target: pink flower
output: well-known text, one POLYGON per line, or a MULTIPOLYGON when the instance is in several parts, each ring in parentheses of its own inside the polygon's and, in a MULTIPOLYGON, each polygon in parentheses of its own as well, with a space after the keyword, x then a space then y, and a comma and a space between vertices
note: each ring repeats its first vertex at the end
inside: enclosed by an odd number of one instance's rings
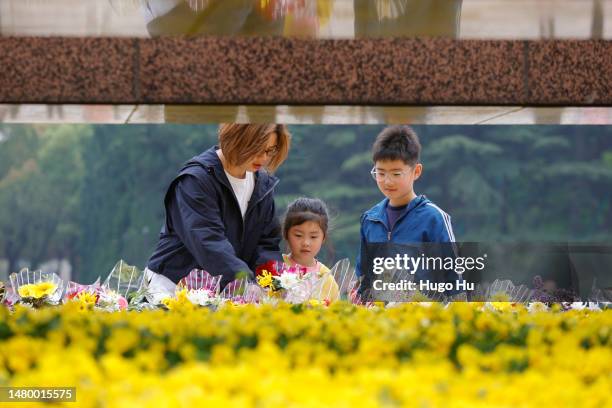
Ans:
POLYGON ((299 276, 304 276, 307 272, 307 268, 302 266, 294 265, 290 266, 283 264, 282 271, 282 273, 288 273, 295 274, 299 276))
POLYGON ((127 301, 124 297, 119 295, 118 298, 117 303, 121 311, 122 310, 126 310, 128 306, 128 302, 127 301))

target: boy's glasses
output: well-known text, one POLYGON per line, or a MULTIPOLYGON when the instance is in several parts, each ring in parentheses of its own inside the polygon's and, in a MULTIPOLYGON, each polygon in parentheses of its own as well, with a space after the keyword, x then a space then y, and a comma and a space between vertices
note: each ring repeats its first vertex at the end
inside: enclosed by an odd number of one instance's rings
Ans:
POLYGON ((408 173, 405 171, 399 171, 387 172, 376 170, 376 168, 373 168, 370 173, 374 179, 379 182, 384 181, 388 177, 390 181, 395 182, 400 181, 408 173))

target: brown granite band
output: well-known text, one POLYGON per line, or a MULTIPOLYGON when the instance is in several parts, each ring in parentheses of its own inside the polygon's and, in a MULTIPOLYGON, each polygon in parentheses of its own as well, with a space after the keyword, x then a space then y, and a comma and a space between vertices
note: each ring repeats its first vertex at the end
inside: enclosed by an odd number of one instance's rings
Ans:
POLYGON ((458 40, 438 38, 420 38, 329 40, 294 39, 275 37, 170 37, 151 39, 120 38, 28 37, 0 37, 0 103, 118 103, 254 104, 483 105, 612 105, 612 42, 603 40, 458 40))

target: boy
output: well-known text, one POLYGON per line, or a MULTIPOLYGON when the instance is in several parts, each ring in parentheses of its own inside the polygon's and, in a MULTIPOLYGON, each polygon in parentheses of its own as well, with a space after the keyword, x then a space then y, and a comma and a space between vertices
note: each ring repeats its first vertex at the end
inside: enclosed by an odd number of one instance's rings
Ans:
MULTIPOLYGON (((455 242, 450 216, 424 196, 415 194, 413 184, 422 175, 423 167, 419 160, 421 146, 415 132, 409 126, 392 126, 384 129, 377 137, 373 147, 372 157, 374 164, 371 174, 376 181, 378 187, 386 198, 363 214, 361 218, 361 247, 357 258, 356 273, 360 278, 371 265, 366 265, 366 259, 372 258, 372 247, 386 242, 388 248, 392 248, 394 244, 449 243, 455 242)), ((445 274, 444 281, 453 281, 461 278, 453 271, 445 274)), ((454 248, 450 244, 441 250, 454 257, 454 248)), ((428 275, 423 275, 417 270, 415 281, 428 275)))

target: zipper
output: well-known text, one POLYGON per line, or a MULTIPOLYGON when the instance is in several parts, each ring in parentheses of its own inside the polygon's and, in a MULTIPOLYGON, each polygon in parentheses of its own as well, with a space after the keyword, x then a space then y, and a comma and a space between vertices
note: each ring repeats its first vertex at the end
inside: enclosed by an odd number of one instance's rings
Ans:
POLYGON ((276 186, 280 181, 281 180, 276 180, 272 186, 252 205, 249 205, 247 208, 244 219, 246 219, 246 217, 252 209, 264 199, 267 195, 271 193, 276 186))
MULTIPOLYGON (((267 195, 271 193, 276 186, 281 180, 276 180, 272 186, 252 205, 249 204, 246 211, 244 216, 241 220, 242 224, 241 245, 245 238, 246 220, 247 216, 252 209, 264 199, 267 195)), ((236 196, 230 184, 229 186, 213 171, 214 177, 216 177, 220 184, 224 186, 230 190, 234 199, 236 205, 239 207, 238 201, 236 196)), ((254 191, 257 186, 257 180, 255 180, 254 191)))
MULTIPOLYGON (((387 242, 391 241, 392 234, 393 228, 390 230, 385 222, 378 218, 368 218, 372 221, 378 222, 382 224, 387 231, 387 242)), ((408 213, 408 211, 406 211, 396 221, 394 225, 394 228, 408 213)))
POLYGON ((269 189, 252 205, 248 205, 247 209, 244 216, 242 224, 242 238, 244 241, 245 237, 246 219, 250 211, 251 210, 258 204, 269 194, 273 191, 276 186, 280 181, 281 180, 276 180, 270 189, 269 189))
POLYGON ((385 222, 379 219, 375 218, 369 218, 369 220, 382 224, 383 226, 387 231, 387 240, 389 241, 391 240, 392 230, 389 230, 387 224, 386 226, 385 222))

